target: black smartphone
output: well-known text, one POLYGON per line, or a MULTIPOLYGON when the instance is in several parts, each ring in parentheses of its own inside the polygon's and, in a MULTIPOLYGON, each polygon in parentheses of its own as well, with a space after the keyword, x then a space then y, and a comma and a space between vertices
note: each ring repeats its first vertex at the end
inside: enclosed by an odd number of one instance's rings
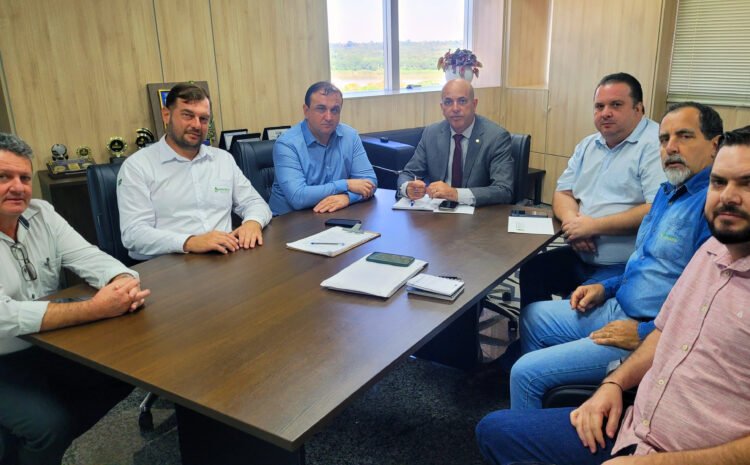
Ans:
POLYGON ((459 204, 459 203, 455 201, 443 200, 438 206, 439 210, 454 210, 459 204))
POLYGON ((516 209, 512 209, 510 215, 511 216, 524 216, 528 213, 524 210, 516 209))
POLYGON ((510 216, 517 217, 525 216, 534 217, 538 217, 542 218, 549 217, 548 213, 536 211, 529 211, 517 209, 512 209, 510 215, 510 216))
POLYGON ((332 218, 325 221, 325 226, 330 227, 334 226, 338 226, 346 228, 353 228, 356 224, 361 224, 361 220, 353 219, 332 218))
POLYGON ((410 256, 386 253, 378 252, 374 252, 368 256, 366 260, 372 262, 391 265, 403 267, 409 266, 416 258, 410 256))

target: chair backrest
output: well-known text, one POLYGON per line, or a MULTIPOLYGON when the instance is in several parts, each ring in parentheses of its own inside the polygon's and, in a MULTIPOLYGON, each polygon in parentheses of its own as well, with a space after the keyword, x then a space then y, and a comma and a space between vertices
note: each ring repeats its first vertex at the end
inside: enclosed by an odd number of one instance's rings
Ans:
POLYGON ((373 166, 378 182, 378 188, 397 190, 397 181, 398 175, 383 169, 398 171, 402 170, 406 164, 412 157, 415 150, 415 146, 410 145, 391 140, 383 142, 379 139, 363 135, 361 139, 369 160, 373 166))
MULTIPOLYGON (((360 135, 378 139, 385 138, 389 141, 393 141, 409 145, 416 147, 421 139, 424 127, 418 127, 414 128, 400 129, 386 131, 382 131, 362 134, 360 135)), ((386 139, 382 140, 386 142, 386 139)))
POLYGON ((274 179, 273 147, 275 140, 249 141, 240 140, 232 144, 231 153, 240 169, 243 173, 250 181, 253 186, 268 203, 274 179))
POLYGON ((529 160, 530 154, 531 136, 527 134, 519 134, 511 133, 511 153, 513 157, 514 163, 513 193, 512 204, 516 204, 524 200, 526 195, 529 160))
POLYGON ((127 249, 122 244, 116 189, 117 176, 122 163, 90 165, 87 170, 87 179, 90 201, 99 248, 120 261, 128 267, 138 262, 129 257, 127 249))

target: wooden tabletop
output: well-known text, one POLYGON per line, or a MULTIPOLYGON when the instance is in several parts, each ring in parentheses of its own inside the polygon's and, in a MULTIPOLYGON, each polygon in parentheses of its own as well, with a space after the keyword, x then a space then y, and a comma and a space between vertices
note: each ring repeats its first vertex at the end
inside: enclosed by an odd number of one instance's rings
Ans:
POLYGON ((224 256, 218 254, 165 256, 137 265, 144 286, 153 292, 145 307, 136 314, 27 337, 34 343, 129 382, 286 449, 295 450, 359 393, 377 381, 402 358, 410 355, 481 298, 528 257, 551 241, 553 237, 507 233, 508 206, 481 207, 472 215, 392 210, 394 191, 378 190, 375 198, 333 214, 297 212, 275 218, 264 231, 264 246, 224 256), (376 251, 409 255, 428 261, 428 274, 461 276, 466 282, 466 290, 454 303, 407 294, 403 288, 388 300, 324 289, 319 283, 368 253, 376 251), (321 231, 327 218, 353 218, 362 220, 364 229, 380 232, 381 236, 333 259, 286 249, 285 244, 321 231))

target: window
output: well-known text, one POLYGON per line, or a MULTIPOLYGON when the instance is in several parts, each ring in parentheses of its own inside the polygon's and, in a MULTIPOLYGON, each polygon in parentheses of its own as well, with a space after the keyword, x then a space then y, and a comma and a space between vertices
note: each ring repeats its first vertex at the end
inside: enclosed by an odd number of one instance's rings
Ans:
POLYGON ((444 73, 437 69, 437 59, 450 49, 469 48, 471 0, 327 0, 331 80, 345 92, 378 91, 405 88, 439 86, 444 82, 444 73))
POLYGON ((750 22, 750 11, 746 0, 680 0, 679 5, 675 33, 668 93, 668 101, 673 102, 689 100, 696 100, 706 104, 712 104, 736 106, 750 106, 750 60, 747 53, 750 48, 750 30, 747 26, 750 22))

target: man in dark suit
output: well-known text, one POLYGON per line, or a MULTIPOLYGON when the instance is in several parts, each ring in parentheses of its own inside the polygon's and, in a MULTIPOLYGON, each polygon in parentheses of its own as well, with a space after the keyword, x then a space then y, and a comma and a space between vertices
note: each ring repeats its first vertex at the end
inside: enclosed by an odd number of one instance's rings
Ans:
POLYGON ((509 203, 513 196, 513 164, 510 133, 484 117, 475 114, 477 104, 471 84, 462 78, 447 82, 441 91, 441 108, 446 120, 426 127, 414 155, 398 178, 399 194, 414 200, 419 199, 426 194, 430 197, 456 201, 463 204, 480 206, 490 204, 509 203))

